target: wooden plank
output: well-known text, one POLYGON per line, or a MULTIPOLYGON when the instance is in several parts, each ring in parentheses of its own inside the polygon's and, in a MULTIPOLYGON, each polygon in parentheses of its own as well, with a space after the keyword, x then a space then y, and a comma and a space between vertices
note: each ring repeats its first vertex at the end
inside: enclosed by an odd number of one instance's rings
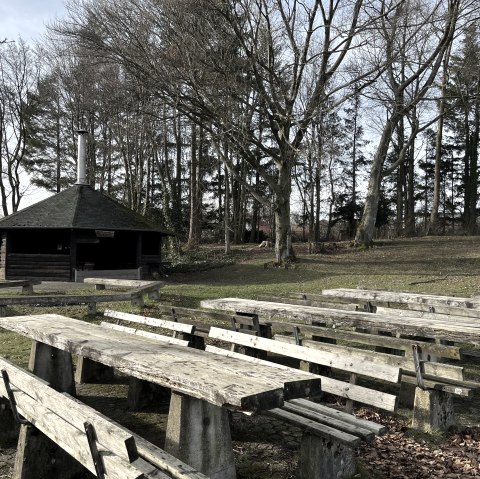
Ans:
POLYGON ((361 442, 360 438, 324 424, 320 424, 316 421, 305 418, 286 410, 276 408, 265 413, 269 415, 284 420, 293 424, 300 428, 305 429, 310 433, 319 435, 328 439, 346 444, 352 447, 358 447, 361 442))
MULTIPOLYGON (((292 374, 297 375, 299 370, 285 366, 285 369, 279 369, 274 378, 268 380, 272 387, 279 387, 284 388, 284 396, 285 400, 290 399, 290 396, 296 396, 295 391, 297 386, 296 381, 291 383, 292 374)), ((255 358, 238 353, 213 346, 208 345, 205 351, 228 357, 240 359, 242 360, 247 357, 254 359, 255 358)), ((303 377, 305 381, 312 380, 316 381, 321 380, 319 376, 305 371, 301 371, 303 377)), ((274 364, 270 362, 266 361, 257 363, 258 364, 268 365, 269 367, 274 364)))
POLYGON ((323 296, 331 296, 346 299, 344 298, 368 301, 375 301, 403 303, 414 303, 423 304, 431 306, 449 306, 465 308, 480 309, 480 300, 477 298, 470 298, 424 294, 401 292, 395 292, 379 290, 366 290, 358 289, 338 288, 336 289, 327 289, 322 291, 323 296))
POLYGON ((307 324, 324 323, 331 327, 342 329, 350 327, 377 328, 394 333, 442 339, 472 344, 480 344, 480 325, 464 325, 458 322, 451 324, 446 321, 433 320, 428 322, 421 318, 406 321, 402 318, 355 311, 347 311, 332 309, 264 302, 237 298, 224 298, 213 300, 205 300, 201 302, 202 307, 214 309, 255 313, 265 316, 269 319, 286 318, 307 324))
POLYGON ((266 321, 264 320, 259 323, 268 325, 275 329, 281 329, 285 332, 288 327, 290 331, 295 327, 299 328, 300 332, 309 333, 323 337, 346 341, 363 345, 384 347, 394 349, 403 350, 406 356, 412 356, 412 345, 417 344, 424 353, 446 358, 455 359, 461 359, 462 352, 458 346, 455 346, 433 343, 411 339, 393 337, 359 332, 327 327, 306 325, 292 322, 274 321, 266 321))
POLYGON ((42 283, 42 281, 38 280, 3 280, 5 281, 0 281, 0 289, 10 288, 15 287, 20 287, 38 285, 42 283))
MULTIPOLYGON (((455 395, 469 398, 473 397, 474 389, 461 384, 456 385, 452 384, 442 383, 438 378, 434 378, 428 379, 428 377, 424 377, 424 384, 427 389, 433 389, 449 393, 455 395)), ((408 383, 417 385, 417 379, 413 376, 408 376, 406 375, 402 377, 402 381, 408 383)))
POLYGON ((192 334, 195 326, 182 323, 150 317, 138 315, 116 311, 108 309, 104 311, 104 316, 115 319, 132 322, 145 325, 158 327, 188 334, 192 334))
POLYGON ((274 353, 340 369, 346 371, 355 373, 378 379, 395 383, 399 382, 400 376, 400 371, 398 367, 366 361, 358 362, 353 361, 349 358, 345 357, 342 350, 336 351, 332 350, 328 351, 322 351, 291 344, 281 343, 277 341, 218 328, 212 327, 209 334, 211 338, 232 342, 241 345, 255 348, 274 353))
POLYGON ((103 278, 84 278, 83 282, 89 284, 96 284, 126 288, 152 287, 156 289, 160 289, 164 287, 165 283, 161 281, 151 281, 141 280, 125 279, 103 278))
MULTIPOLYGON (((433 306, 435 313, 432 314, 446 315, 458 317, 468 317, 473 318, 480 319, 480 311, 476 309, 456 307, 450 306, 433 306)), ((415 304, 413 303, 406 306, 410 309, 409 310, 425 312, 431 314, 431 307, 427 305, 419 304, 415 304)))
POLYGON ((99 326, 109 329, 114 330, 145 337, 169 344, 173 344, 181 346, 188 347, 189 341, 179 339, 167 336, 161 335, 151 332, 139 329, 132 328, 106 322, 101 322, 99 326))
MULTIPOLYGON (((131 434, 126 433, 122 430, 117 428, 93 409, 73 398, 65 393, 61 393, 51 388, 47 383, 31 373, 16 366, 0 357, 0 370, 7 370, 12 387, 22 391, 43 406, 61 416, 65 415, 64 419, 77 429, 82 432, 86 421, 91 422, 94 426, 98 442, 126 461, 130 462, 138 457, 134 439, 131 434)), ((5 394, 4 383, 0 382, 1 390, 5 394)))
POLYGON ((302 406, 296 405, 292 403, 286 402, 282 409, 307 418, 319 423, 324 424, 362 439, 368 442, 372 441, 375 435, 372 431, 364 428, 357 424, 352 424, 348 422, 344 422, 338 418, 323 414, 322 412, 313 410, 313 408, 305 408, 302 406))
MULTIPOLYGON (((14 385, 13 390, 19 413, 53 441, 93 473, 96 473, 84 428, 79 429, 70 422, 70 411, 68 407, 65 408, 65 403, 68 398, 64 396, 54 411, 43 404, 43 397, 41 402, 35 399, 25 392, 14 385)), ((115 454, 98 441, 97 445, 109 478, 122 479, 140 479, 144 477, 142 473, 132 466, 129 462, 115 454)), ((0 382, 0 394, 6 397, 6 392, 3 382, 0 382)), ((9 371, 13 373, 12 366, 3 364, 1 365, 7 367, 9 371)), ((110 438, 108 443, 112 444, 114 438, 110 438)), ((55 392, 50 387, 48 392, 55 392)), ((97 427, 96 422, 93 427, 97 427)))
POLYGON ((354 311, 358 309, 358 305, 354 303, 337 303, 329 301, 323 301, 311 299, 309 294, 309 298, 303 298, 303 294, 294 295, 290 293, 287 297, 279 297, 275 296, 259 295, 257 298, 258 301, 262 301, 275 302, 289 304, 293 304, 318 307, 331 308, 350 310, 354 311))
POLYGON ((370 431, 374 434, 379 436, 383 435, 388 431, 387 427, 368 420, 360 419, 348 413, 317 403, 315 403, 306 399, 297 399, 289 401, 290 404, 297 405, 315 411, 321 411, 321 413, 340 420, 343 422, 348 422, 354 425, 361 424, 361 427, 370 431))
MULTIPOLYGON (((402 373, 408 372, 415 373, 415 366, 412 357, 405 357, 351 347, 335 345, 309 340, 303 340, 302 345, 305 347, 339 354, 359 362, 369 362, 377 364, 386 364, 390 366, 402 368, 402 373)), ((451 379, 459 381, 463 381, 464 377, 464 367, 448 364, 427 361, 423 363, 425 374, 436 376, 441 380, 446 380, 451 379)), ((291 344, 295 344, 294 338, 287 336, 275 335, 275 340, 291 344)))
POLYGON ((169 474, 174 479, 207 479, 206 476, 185 463, 176 458, 162 449, 156 446, 134 433, 133 434, 139 454, 145 460, 169 474))
MULTIPOLYGON (((138 337, 115 331, 106 331, 97 325, 52 314, 0 318, 0 326, 19 333, 41 342, 88 358, 116 368, 128 375, 153 382, 199 399, 205 400, 214 404, 250 412, 276 407, 283 405, 283 389, 273 389, 265 384, 265 378, 274 378, 278 371, 272 367, 251 368, 242 361, 234 358, 225 358, 199 350, 172 345, 165 345, 147 338, 138 337)), ((309 394, 317 394, 320 390, 320 379, 305 381, 305 377, 298 374, 291 377, 292 384, 298 381, 297 388, 298 397, 304 397, 309 394)))
MULTIPOLYGON (((397 398, 395 395, 374 390, 361 386, 350 384, 343 381, 320 375, 316 377, 321 378, 321 387, 322 391, 347 399, 349 399, 388 411, 395 412, 397 405, 397 398)), ((216 351, 220 349, 212 346, 207 346, 207 350, 230 357, 234 357, 256 365, 263 365, 268 364, 280 370, 289 370, 292 369, 286 366, 248 356, 242 354, 224 350, 216 351)), ((300 373, 310 374, 303 371, 297 371, 300 373)))
POLYGON ((27 296, 14 296, 10 297, 4 296, 0 296, 0 305, 27 305, 38 306, 42 305, 47 306, 56 306, 63 305, 82 304, 104 302, 109 302, 132 300, 132 294, 130 293, 121 293, 105 295, 67 295, 57 296, 49 295, 27 296))

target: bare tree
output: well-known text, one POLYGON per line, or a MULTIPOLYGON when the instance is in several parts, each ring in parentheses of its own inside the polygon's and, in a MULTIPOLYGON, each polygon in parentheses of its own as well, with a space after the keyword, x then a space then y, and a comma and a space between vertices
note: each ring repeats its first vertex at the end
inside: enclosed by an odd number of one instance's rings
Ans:
MULTIPOLYGON (((279 263, 291 257, 290 203, 293 166, 306 133, 313 119, 334 93, 339 102, 344 100, 345 87, 357 82, 358 88, 373 80, 379 71, 377 65, 367 72, 359 62, 349 63, 350 75, 339 69, 347 67, 348 54, 356 47, 360 47, 358 33, 372 23, 363 13, 365 0, 342 2, 338 0, 321 1, 243 0, 234 1, 144 0, 126 0, 121 3, 107 0, 101 3, 86 1, 80 2, 77 8, 71 5, 71 17, 65 25, 57 25, 56 29, 64 35, 79 38, 99 55, 121 63, 155 94, 169 101, 174 101, 183 112, 205 128, 220 147, 226 143, 265 181, 274 193, 273 205, 276 218, 276 258, 279 263), (261 117, 267 120, 269 132, 260 136, 257 120, 261 117), (263 166, 267 159, 276 165, 273 173, 263 166), (316 80, 306 96, 306 82, 311 83, 311 77, 316 80)), ((270 200, 246 183, 245 188, 263 205, 270 206, 270 200)), ((228 163, 229 173, 238 181, 243 180, 228 163)))
POLYGON ((24 158, 27 139, 29 135, 28 126, 28 119, 32 109, 32 98, 31 94, 37 83, 38 69, 32 52, 20 38, 18 42, 0 44, 0 166, 1 170, 0 181, 0 197, 4 216, 17 211, 25 190, 22 186, 22 163, 24 158))
MULTIPOLYGON (((370 174, 366 199, 361 222, 357 230, 355 241, 357 245, 370 246, 374 236, 383 166, 393 134, 402 117, 413 110, 421 101, 434 83, 445 53, 453 39, 462 0, 439 0, 435 2, 416 0, 407 0, 390 15, 381 15, 378 30, 386 57, 387 66, 385 83, 386 91, 390 91, 390 97, 386 98, 388 113, 374 157, 370 174)), ((381 5, 381 12, 391 9, 393 0, 382 0, 381 5)), ((378 17, 378 11, 373 13, 378 17)))

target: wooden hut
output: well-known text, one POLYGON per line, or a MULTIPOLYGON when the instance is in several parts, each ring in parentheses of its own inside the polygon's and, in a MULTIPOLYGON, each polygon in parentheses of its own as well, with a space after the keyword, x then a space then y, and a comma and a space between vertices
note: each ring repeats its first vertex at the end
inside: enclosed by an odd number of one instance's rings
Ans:
POLYGON ((162 239, 172 233, 148 222, 145 218, 127 208, 108 196, 95 190, 85 183, 84 166, 80 164, 77 184, 55 195, 7 217, 0 219, 0 279, 12 279, 27 278, 55 281, 77 281, 87 276, 134 277, 138 278, 151 276, 161 269, 162 261, 162 239))

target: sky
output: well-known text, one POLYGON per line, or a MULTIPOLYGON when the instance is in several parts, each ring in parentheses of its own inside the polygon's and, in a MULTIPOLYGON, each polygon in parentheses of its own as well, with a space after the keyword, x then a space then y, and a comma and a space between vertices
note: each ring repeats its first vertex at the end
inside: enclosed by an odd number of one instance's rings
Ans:
POLYGON ((38 39, 46 30, 45 25, 51 20, 62 15, 65 11, 64 0, 0 0, 0 39, 15 40, 20 36, 28 42, 38 39))

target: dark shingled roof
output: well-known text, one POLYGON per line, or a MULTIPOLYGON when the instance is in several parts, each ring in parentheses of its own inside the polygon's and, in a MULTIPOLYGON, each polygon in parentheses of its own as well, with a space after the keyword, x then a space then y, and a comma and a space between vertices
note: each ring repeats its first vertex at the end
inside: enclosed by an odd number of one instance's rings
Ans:
POLYGON ((115 230, 144 231, 158 232, 168 234, 172 233, 148 222, 145 218, 129 209, 108 196, 95 190, 88 185, 76 184, 66 190, 4 218, 0 219, 0 229, 26 228, 33 229, 92 229, 115 230))

